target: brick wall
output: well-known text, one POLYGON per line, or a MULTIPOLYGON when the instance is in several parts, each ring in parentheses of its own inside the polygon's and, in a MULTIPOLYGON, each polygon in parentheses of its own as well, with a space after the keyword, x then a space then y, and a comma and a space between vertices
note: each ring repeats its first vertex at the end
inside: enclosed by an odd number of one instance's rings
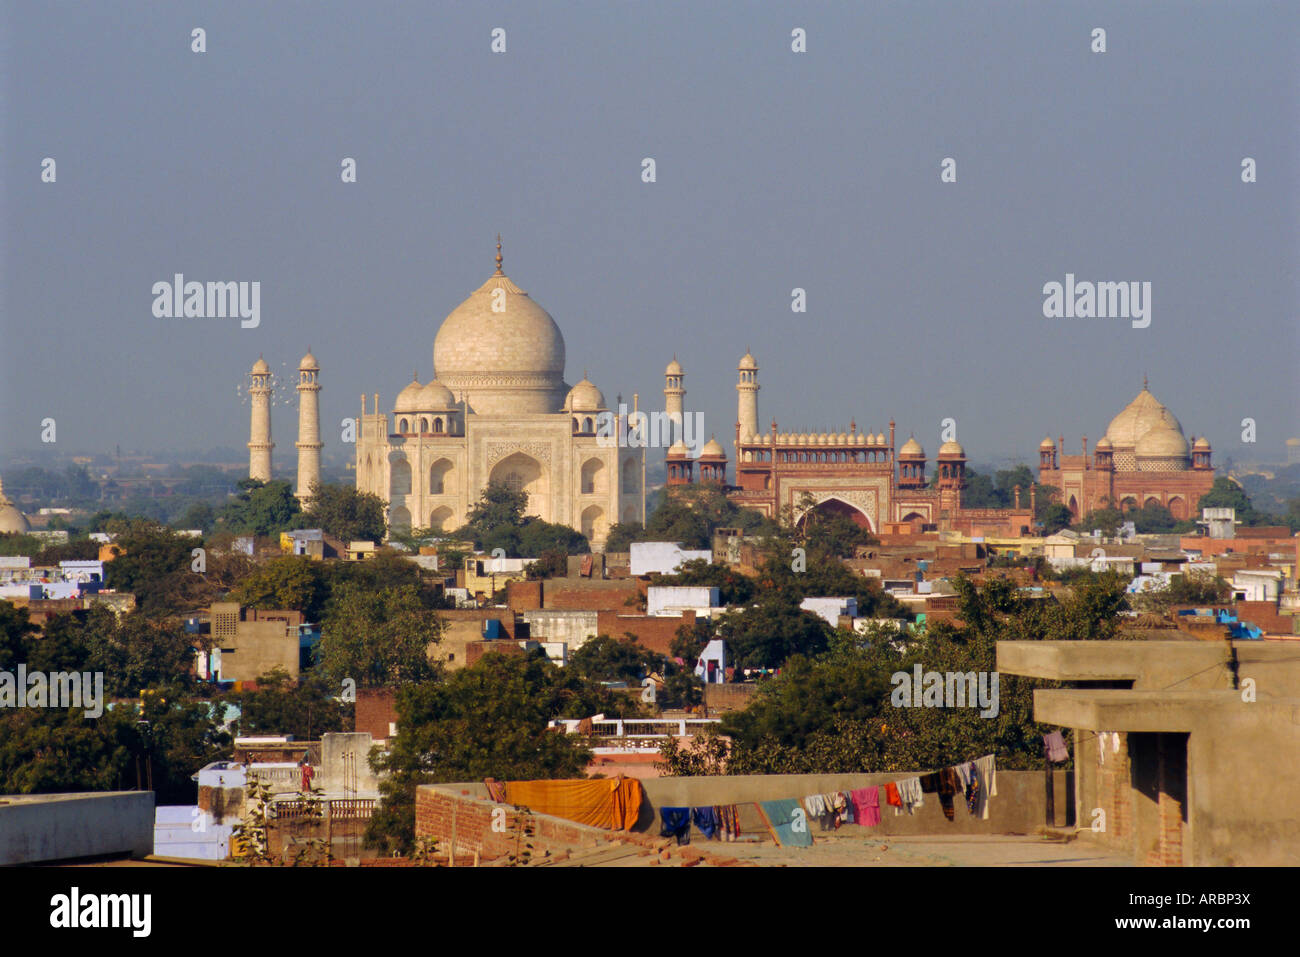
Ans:
POLYGON ((543 582, 542 594, 543 608, 559 610, 604 610, 627 611, 634 607, 627 604, 628 599, 638 594, 644 594, 645 583, 632 579, 612 581, 598 581, 582 579, 551 579, 543 582))
POLYGON ((507 640, 481 640, 467 643, 465 653, 465 667, 471 667, 486 654, 495 653, 522 657, 528 652, 516 642, 507 640))
POLYGON ((597 632, 620 640, 627 633, 631 633, 641 645, 659 654, 669 655, 671 644, 678 630, 684 626, 689 627, 694 625, 696 617, 694 610, 687 610, 679 617, 653 617, 634 614, 630 615, 614 610, 599 610, 597 618, 597 632))
MULTIPOLYGON (((525 840, 520 831, 526 815, 509 805, 497 805, 466 793, 455 794, 439 789, 419 787, 416 796, 415 837, 434 840, 457 855, 478 853, 483 860, 494 860, 519 852, 525 840)), ((554 853, 574 847, 595 847, 605 840, 605 834, 592 828, 544 815, 532 815, 536 833, 526 842, 533 845, 533 857, 540 857, 547 849, 554 853)))
POLYGON ((1182 866, 1184 862, 1183 849, 1185 827, 1187 743, 1187 735, 1166 733, 1156 735, 1156 747, 1158 767, 1157 776, 1159 791, 1157 803, 1156 839, 1145 862, 1150 866, 1182 866))
MULTIPOLYGON (((1097 747, 1105 747, 1104 762, 1098 760, 1096 768, 1097 782, 1096 806, 1101 808, 1105 814, 1106 831, 1094 833, 1098 840, 1109 845, 1126 846, 1132 841, 1134 827, 1129 755, 1126 735, 1121 733, 1119 752, 1112 751, 1108 740, 1098 738, 1097 747)), ((1080 826, 1090 827, 1093 820, 1093 808, 1084 807, 1080 826)))
POLYGON ((1183 866, 1183 840, 1182 803, 1167 793, 1161 792, 1158 806, 1159 820, 1159 841, 1157 846, 1148 852, 1146 863, 1149 866, 1183 866))
POLYGON ((542 606, 542 580, 535 581, 524 581, 510 582, 507 586, 507 606, 513 611, 541 610, 542 606))
POLYGON ((732 684, 705 684, 704 689, 704 703, 711 716, 734 710, 741 710, 747 706, 757 692, 759 685, 752 683, 734 683, 732 684))
POLYGON ((358 689, 356 693, 354 731, 370 733, 374 740, 384 740, 390 737, 390 723, 396 723, 395 692, 390 689, 358 689))
POLYGON ((1239 620, 1247 622, 1263 629, 1266 633, 1277 634, 1293 634, 1294 618, 1289 615, 1279 614, 1277 606, 1274 602, 1244 601, 1235 604, 1239 620))

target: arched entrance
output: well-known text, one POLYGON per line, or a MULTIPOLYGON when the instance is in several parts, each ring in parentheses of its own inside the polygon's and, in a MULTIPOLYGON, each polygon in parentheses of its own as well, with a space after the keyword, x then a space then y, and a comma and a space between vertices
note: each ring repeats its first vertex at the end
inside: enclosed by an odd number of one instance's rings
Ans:
POLYGON ((537 460, 521 452, 516 452, 497 463, 490 472, 489 482, 503 484, 515 490, 523 490, 530 498, 525 512, 549 520, 549 482, 547 472, 537 460))
POLYGON ((832 517, 847 518, 855 524, 873 533, 874 529, 869 518, 858 508, 836 497, 830 497, 820 502, 800 515, 796 523, 797 527, 803 528, 806 522, 821 517, 832 517))

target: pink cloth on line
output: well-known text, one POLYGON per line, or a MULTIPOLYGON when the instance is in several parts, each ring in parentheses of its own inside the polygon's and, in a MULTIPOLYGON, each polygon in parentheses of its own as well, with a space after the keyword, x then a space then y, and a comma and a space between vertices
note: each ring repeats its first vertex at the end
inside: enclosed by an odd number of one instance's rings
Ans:
POLYGON ((881 818, 879 803, 879 786, 871 786, 866 788, 853 790, 850 794, 853 805, 855 822, 863 826, 873 827, 880 824, 881 818))

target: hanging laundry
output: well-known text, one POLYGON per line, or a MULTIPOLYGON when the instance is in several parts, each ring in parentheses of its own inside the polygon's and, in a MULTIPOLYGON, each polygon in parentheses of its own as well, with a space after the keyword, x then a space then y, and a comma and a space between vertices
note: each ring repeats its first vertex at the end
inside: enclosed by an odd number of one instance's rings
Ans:
POLYGON ((975 815, 979 814, 981 807, 981 790, 978 775, 972 763, 971 768, 971 776, 965 790, 966 803, 970 814, 975 815))
POLYGON ((955 766, 955 770, 958 776, 961 789, 963 794, 967 791, 972 780, 973 768, 972 762, 965 762, 955 766))
POLYGON ((792 846, 807 847, 814 843, 805 812, 796 798, 771 801, 759 802, 759 808, 771 829, 778 844, 782 846, 792 846))
POLYGON ((842 822, 847 803, 843 795, 839 792, 828 792, 820 795, 823 812, 820 818, 821 829, 825 831, 838 829, 842 822))
POLYGON ((506 787, 505 782, 500 782, 493 778, 487 778, 484 782, 491 800, 497 803, 506 803, 506 787))
POLYGON ((803 808, 810 819, 817 818, 823 815, 826 810, 824 798, 822 794, 812 794, 805 796, 802 800, 803 808))
POLYGON ((954 796, 962 792, 960 781, 956 768, 950 767, 938 772, 939 782, 937 791, 942 811, 946 819, 950 821, 954 821, 954 796))
POLYGON ((693 823, 706 839, 714 839, 721 827, 721 822, 716 808, 710 806, 693 808, 691 814, 693 823))
POLYGON ((919 777, 913 777, 897 782, 903 808, 908 814, 912 814, 916 808, 923 806, 923 794, 919 777))
POLYGON ((976 810, 980 818, 987 820, 989 815, 988 807, 990 799, 997 795, 996 778, 996 763, 994 755, 990 754, 978 759, 974 762, 979 783, 979 791, 977 798, 976 810))
POLYGON ((933 772, 920 776, 919 780, 921 789, 923 793, 936 793, 939 788, 939 773, 933 772))
POLYGON ((678 845, 690 844, 690 831, 691 813, 688 807, 661 807, 661 837, 675 837, 678 845))
POLYGON ((722 827, 723 840, 728 841, 734 841, 740 836, 741 830, 739 824, 739 811, 737 805, 727 805, 717 807, 722 827))
POLYGON ((851 812, 847 794, 843 792, 836 791, 829 794, 833 817, 833 827, 838 828, 851 817, 851 812))
POLYGON ((874 827, 879 825, 881 820, 879 801, 880 790, 878 786, 870 786, 866 788, 852 790, 850 795, 854 813, 855 822, 862 826, 874 827))
POLYGON ((895 814, 899 813, 898 809, 902 808, 902 802, 900 792, 898 786, 895 782, 888 782, 884 788, 887 804, 896 808, 895 814))
POLYGON ((1067 761, 1069 756, 1061 731, 1054 731, 1043 736, 1044 750, 1047 760, 1053 763, 1061 763, 1067 761))
POLYGON ((534 812, 552 815, 595 827, 629 830, 637 823, 643 796, 640 780, 621 776, 610 779, 510 781, 505 783, 505 796, 508 803, 529 808, 534 812))

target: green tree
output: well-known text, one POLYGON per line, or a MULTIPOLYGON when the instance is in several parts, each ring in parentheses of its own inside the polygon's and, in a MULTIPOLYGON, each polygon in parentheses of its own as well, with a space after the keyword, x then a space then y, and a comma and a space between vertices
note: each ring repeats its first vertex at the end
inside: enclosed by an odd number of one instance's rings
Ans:
POLYGON ((646 531, 641 522, 635 522, 618 523, 612 526, 607 534, 605 545, 606 554, 628 552, 632 543, 646 540, 646 531))
POLYGON ((135 754, 141 752, 129 707, 106 710, 98 719, 87 719, 82 708, 8 708, 0 710, 0 792, 8 794, 50 793, 64 791, 102 791, 135 787, 133 766, 135 754))
POLYGON ((478 501, 471 507, 466 523, 459 537, 480 539, 501 527, 516 527, 522 522, 528 503, 528 494, 521 489, 515 489, 503 483, 491 482, 483 490, 478 501))
POLYGON ((686 549, 705 549, 711 547, 713 532, 720 527, 740 528, 745 534, 768 534, 773 528, 773 523, 750 509, 742 509, 729 500, 721 488, 711 483, 666 487, 663 499, 648 519, 641 540, 680 542, 686 549))
POLYGON ((790 657, 797 654, 816 655, 827 648, 829 630, 822 618, 784 602, 768 600, 742 610, 725 613, 714 622, 718 635, 726 641, 729 661, 738 669, 783 667, 790 657))
POLYGON ((357 490, 354 486, 317 483, 312 484, 309 508, 300 521, 310 527, 318 527, 328 534, 345 542, 359 540, 382 541, 385 533, 384 502, 377 495, 357 490))
POLYGON ((655 670, 661 658, 631 638, 618 639, 605 635, 598 635, 583 643, 570 657, 568 666, 575 673, 594 682, 621 681, 635 684, 655 670))
POLYGON ((1073 517, 1068 507, 1059 503, 1050 503, 1035 518, 1043 524, 1042 534, 1051 535, 1067 527, 1072 523, 1073 517))
POLYGON ((7 600, 0 599, 0 671, 13 671, 17 664, 27 662, 29 656, 32 640, 39 634, 40 629, 30 621, 28 608, 17 606, 7 600))
POLYGON ((301 514, 299 503, 289 483, 280 479, 265 483, 253 479, 246 479, 239 481, 240 493, 223 508, 218 518, 218 525, 237 534, 271 535, 298 527, 301 514))
POLYGON ((715 587, 719 588, 719 600, 724 605, 744 604, 750 601, 755 593, 754 579, 734 571, 724 564, 715 564, 703 559, 694 559, 680 564, 676 572, 668 575, 651 575, 652 584, 663 586, 694 586, 715 587))
POLYGON ((1211 488, 1197 502, 1197 515, 1204 508, 1231 508, 1236 510, 1236 519, 1247 525, 1256 524, 1259 517, 1250 499, 1240 484, 1228 477, 1220 475, 1215 478, 1211 488))
POLYGON ((328 595, 327 574, 322 563, 303 556, 281 555, 267 561, 237 583, 230 593, 230 599, 244 606, 263 610, 276 609, 288 609, 302 612, 309 621, 319 621, 328 595))
POLYGON ((180 519, 180 527, 187 529, 200 529, 206 533, 212 529, 216 520, 216 514, 211 504, 205 501, 199 501, 189 506, 180 519))
POLYGON ((1085 515, 1074 525, 1074 529, 1084 533, 1088 533, 1094 530, 1099 530, 1108 536, 1114 536, 1124 521, 1130 520, 1125 514, 1112 507, 1105 507, 1091 511, 1085 515))
POLYGON ((581 718, 602 712, 617 717, 626 707, 613 695, 574 672, 551 664, 540 651, 523 657, 489 653, 472 666, 449 674, 441 680, 408 685, 397 694, 398 733, 388 753, 372 755, 371 766, 384 776, 381 781, 382 804, 373 817, 367 835, 368 844, 408 854, 414 845, 414 802, 416 786, 424 783, 479 780, 489 777, 513 780, 580 777, 592 756, 580 737, 548 731, 549 722, 558 717, 581 718))
POLYGON ((1047 730, 1033 721, 1032 691, 1037 683, 1010 675, 1000 675, 996 716, 978 707, 932 708, 896 707, 892 699, 900 674, 911 675, 915 665, 939 673, 995 673, 998 640, 1066 640, 1119 638, 1119 612, 1125 608, 1122 579, 1098 574, 1060 599, 1027 597, 1009 580, 991 579, 978 586, 960 576, 955 580, 959 601, 956 623, 945 621, 904 637, 879 629, 864 637, 837 632, 826 651, 814 656, 796 655, 787 660, 779 676, 766 681, 747 710, 726 715, 721 729, 733 742, 727 763, 728 773, 823 773, 857 771, 896 771, 943 767, 961 759, 996 751, 1000 767, 1031 768, 1041 764, 1041 734, 1047 730))
POLYGON ((532 562, 525 566, 525 575, 530 580, 539 580, 566 576, 568 564, 568 553, 562 550, 553 549, 541 552, 537 561, 532 562))
POLYGON ((181 687, 162 684, 140 697, 140 708, 136 720, 134 739, 146 744, 145 759, 151 763, 153 784, 158 804, 184 804, 194 800, 195 786, 192 777, 204 766, 229 755, 231 739, 214 720, 214 712, 211 703, 193 698, 181 687))
POLYGON ((323 676, 311 672, 296 682, 282 669, 277 668, 258 677, 256 690, 231 693, 226 699, 238 704, 241 710, 237 725, 239 735, 288 734, 300 740, 316 740, 323 734, 350 730, 353 723, 353 706, 338 699, 339 686, 330 685, 323 676))
POLYGON ((190 610, 211 597, 210 585, 201 574, 193 570, 193 549, 202 544, 195 539, 179 536, 170 528, 148 520, 134 520, 118 533, 113 543, 123 550, 105 566, 106 583, 110 588, 135 594, 138 607, 151 617, 176 616, 190 610))
POLYGON ((372 592, 347 582, 336 589, 323 625, 319 653, 322 672, 334 683, 350 678, 361 688, 398 687, 431 679, 437 671, 429 656, 429 647, 442 639, 443 623, 417 587, 408 585, 372 592))
POLYGON ((476 548, 486 551, 504 550, 506 557, 536 557, 546 551, 556 550, 571 554, 581 554, 589 551, 588 539, 569 527, 544 521, 536 516, 524 516, 528 501, 527 492, 514 489, 502 483, 490 483, 483 491, 479 500, 471 509, 465 525, 453 533, 451 537, 473 541, 476 548))

